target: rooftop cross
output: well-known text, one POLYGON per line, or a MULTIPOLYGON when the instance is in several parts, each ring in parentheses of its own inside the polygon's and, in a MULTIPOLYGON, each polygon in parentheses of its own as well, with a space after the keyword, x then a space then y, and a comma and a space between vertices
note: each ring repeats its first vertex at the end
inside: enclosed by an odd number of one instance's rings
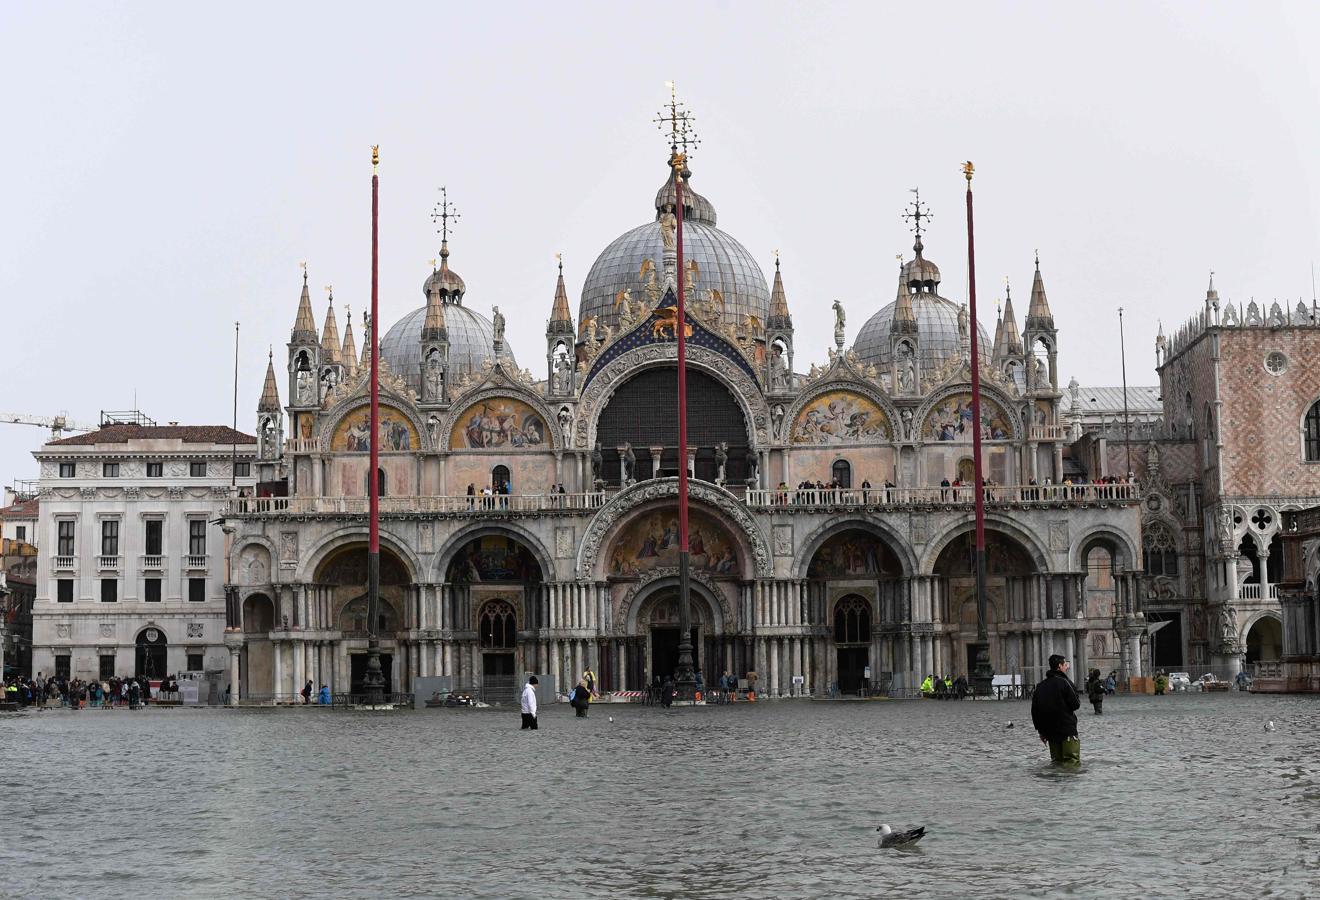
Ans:
POLYGON ((911 228, 919 239, 922 233, 922 219, 929 221, 934 217, 922 204, 919 195, 919 188, 914 188, 910 191, 915 195, 911 205, 912 211, 902 213, 904 219, 911 220, 911 228))
POLYGON ((700 141, 693 127, 694 117, 684 104, 676 99, 675 84, 671 81, 665 83, 670 91, 670 100, 660 111, 654 121, 662 133, 668 130, 671 150, 675 155, 679 155, 679 148, 682 148, 681 158, 686 159, 690 152, 700 145, 700 141))
POLYGON ((439 189, 442 195, 442 201, 436 206, 432 216, 433 222, 440 222, 436 231, 442 235, 442 243, 447 242, 449 220, 457 221, 462 216, 447 199, 447 187, 441 185, 439 189))

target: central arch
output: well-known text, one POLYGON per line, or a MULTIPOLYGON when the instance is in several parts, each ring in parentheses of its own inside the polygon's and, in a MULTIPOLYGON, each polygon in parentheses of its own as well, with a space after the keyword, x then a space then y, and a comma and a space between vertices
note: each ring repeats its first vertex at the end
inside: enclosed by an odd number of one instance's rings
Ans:
MULTIPOLYGON (((638 586, 624 601, 622 608, 624 632, 642 642, 643 651, 634 661, 628 680, 638 684, 651 684, 656 677, 672 676, 676 665, 680 635, 678 612, 679 577, 675 570, 663 570, 638 586)), ((729 645, 728 626, 731 616, 727 601, 717 584, 706 575, 690 580, 690 624, 695 668, 703 673, 703 681, 708 686, 718 678, 717 672, 724 668, 729 645)))
MULTIPOLYGON (((368 586, 368 544, 360 541, 338 546, 317 564, 313 581, 329 593, 329 610, 332 626, 339 630, 344 639, 365 642, 370 633, 368 586)), ((392 692, 396 683, 395 652, 399 633, 404 626, 403 612, 407 606, 413 580, 411 572, 403 558, 388 547, 382 546, 380 552, 380 583, 378 617, 373 626, 382 643, 380 661, 386 692, 392 692)), ((349 650, 349 679, 352 692, 361 692, 367 669, 365 643, 360 651, 349 650)), ((295 691, 303 686, 295 685, 295 691)))

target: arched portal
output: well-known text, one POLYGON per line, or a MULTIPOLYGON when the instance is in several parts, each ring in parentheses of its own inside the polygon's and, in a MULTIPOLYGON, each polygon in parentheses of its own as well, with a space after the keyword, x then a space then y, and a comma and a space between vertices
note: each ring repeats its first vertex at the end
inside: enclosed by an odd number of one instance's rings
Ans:
MULTIPOLYGON (((997 672, 1011 671, 1025 664, 1033 655, 1025 644, 1009 648, 1000 624, 1014 620, 1029 620, 1036 617, 1032 578, 1038 572, 1029 551, 1014 538, 997 530, 986 527, 986 623, 992 665, 997 672)), ((949 665, 959 670, 938 675, 970 674, 974 670, 978 622, 975 568, 975 534, 969 530, 958 535, 943 548, 935 561, 933 572, 941 581, 941 591, 947 602, 946 614, 958 629, 952 636, 953 650, 949 665)))
MULTIPOLYGON (((642 370, 616 390, 598 419, 596 433, 603 455, 602 477, 608 484, 620 484, 621 464, 618 448, 630 442, 637 458, 634 478, 639 480, 657 475, 668 477, 679 474, 677 408, 674 402, 677 368, 668 366, 642 370), (654 472, 648 447, 661 447, 659 474, 654 472)), ((714 448, 722 442, 727 443, 726 482, 741 483, 747 476, 748 428, 742 408, 727 386, 713 376, 691 367, 687 374, 688 426, 688 446, 696 449, 695 466, 697 478, 713 482, 718 474, 714 448)))
POLYGON ((809 624, 826 626, 834 642, 832 659, 827 660, 831 673, 826 682, 836 684, 841 693, 856 693, 867 687, 887 692, 894 669, 894 647, 882 654, 873 642, 873 622, 895 623, 901 619, 904 599, 902 584, 903 567, 898 556, 886 539, 863 526, 842 528, 824 540, 812 555, 807 567, 809 624))
MULTIPOLYGON (((346 639, 360 645, 349 649, 349 678, 352 692, 360 692, 367 665, 366 642, 370 635, 367 561, 367 546, 365 542, 348 544, 338 548, 317 566, 314 581, 330 591, 330 608, 334 623, 346 639)), ((380 662, 387 693, 394 691, 394 650, 397 634, 403 626, 402 610, 406 609, 413 580, 405 563, 390 548, 382 547, 380 553, 380 596, 375 631, 382 643, 380 662)))
POLYGON ((1246 643, 1246 664, 1276 661, 1281 658, 1283 650, 1282 628, 1280 619, 1271 614, 1266 614, 1253 623, 1247 632, 1246 643))
POLYGON ((255 694, 266 694, 274 679, 274 654, 270 634, 274 628, 275 615, 273 601, 265 593, 257 593, 249 596, 244 600, 242 608, 242 623, 244 635, 244 644, 240 657, 240 698, 249 699, 255 694))
POLYGON ((165 633, 153 624, 140 631, 136 638, 135 675, 152 679, 161 678, 168 674, 167 663, 167 651, 168 643, 165 633))
MULTIPOLYGON (((649 594, 639 607, 636 619, 639 635, 645 642, 645 651, 642 658, 645 670, 637 680, 673 677, 678 663, 681 635, 678 602, 679 598, 678 585, 667 578, 649 594)), ((722 637, 718 632, 718 618, 704 589, 690 591, 690 640, 692 644, 694 670, 703 673, 703 684, 710 685, 718 680, 718 675, 723 666, 722 637)))

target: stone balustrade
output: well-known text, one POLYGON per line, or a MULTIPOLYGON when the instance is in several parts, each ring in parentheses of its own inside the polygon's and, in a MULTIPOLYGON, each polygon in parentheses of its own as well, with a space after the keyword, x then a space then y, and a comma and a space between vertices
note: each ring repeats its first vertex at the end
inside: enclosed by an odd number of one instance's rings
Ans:
MULTIPOLYGON (((381 515, 426 514, 484 517, 499 517, 514 514, 593 511, 603 506, 607 497, 605 492, 545 494, 411 496, 389 496, 379 498, 381 515)), ((366 515, 368 511, 368 497, 318 497, 296 496, 292 497, 236 498, 229 500, 225 515, 235 517, 305 515, 366 515)))
MULTIPOLYGON (((974 506, 976 490, 970 486, 905 488, 880 486, 867 489, 805 489, 747 490, 745 501, 749 506, 759 508, 835 508, 913 506, 974 506)), ((992 506, 1067 506, 1138 502, 1141 488, 1136 484, 1087 484, 1072 485, 994 485, 984 488, 986 504, 992 506)))

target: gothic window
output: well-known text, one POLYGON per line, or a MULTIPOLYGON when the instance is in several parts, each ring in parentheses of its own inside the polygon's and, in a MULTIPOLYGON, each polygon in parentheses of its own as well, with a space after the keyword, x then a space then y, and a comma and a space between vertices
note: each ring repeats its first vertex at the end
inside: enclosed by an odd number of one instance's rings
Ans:
POLYGON ((1286 355, 1278 351, 1272 351, 1266 355, 1264 362, 1265 369, 1272 375, 1279 376, 1287 369, 1288 361, 1286 355))
POLYGON ((1168 529, 1161 525, 1151 525, 1145 531, 1143 537, 1143 554, 1146 574, 1153 575, 1177 576, 1178 572, 1178 555, 1174 540, 1168 529))
POLYGON ((516 616, 511 604, 502 600, 488 602, 483 608, 480 617, 480 642, 483 649, 514 649, 516 642, 516 616))
POLYGON ((1309 462, 1320 462, 1320 399, 1311 406, 1306 415, 1304 423, 1304 437, 1305 459, 1309 462))
POLYGON ((871 639, 871 615, 870 604, 860 596, 850 595, 838 601, 834 616, 834 639, 836 644, 868 644, 871 639))
POLYGON ((834 462, 831 471, 832 477, 832 481, 836 483, 842 488, 851 488, 851 466, 847 460, 841 459, 834 462))

